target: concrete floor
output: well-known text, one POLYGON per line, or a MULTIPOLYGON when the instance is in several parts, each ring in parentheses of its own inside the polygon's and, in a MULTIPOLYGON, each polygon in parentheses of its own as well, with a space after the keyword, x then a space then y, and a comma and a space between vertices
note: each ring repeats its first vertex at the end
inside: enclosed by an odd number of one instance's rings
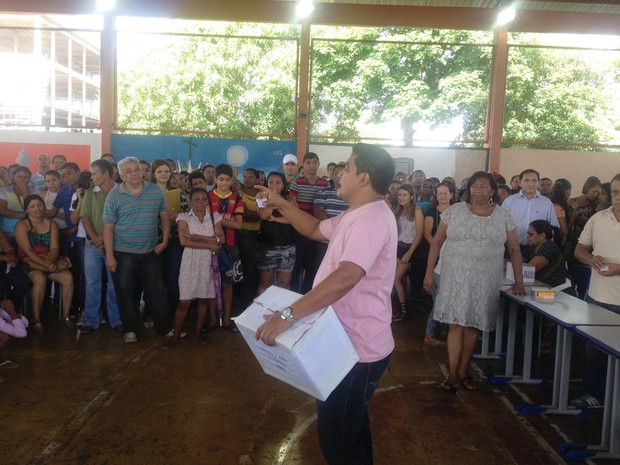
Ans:
MULTIPOLYGON (((162 340, 151 328, 141 331, 138 344, 125 345, 120 336, 105 325, 91 335, 79 337, 75 328, 62 328, 50 313, 46 316, 46 333, 13 342, 2 354, 20 365, 17 369, 0 370, 1 413, 0 454, 2 464, 51 464, 126 465, 136 464, 309 465, 323 464, 315 432, 314 399, 264 374, 240 335, 220 330, 210 333, 210 344, 205 346, 185 338, 169 353, 157 349, 162 340)), ((513 403, 523 401, 510 385, 495 387, 482 382, 479 392, 460 392, 453 396, 437 391, 433 385, 444 377, 446 350, 426 348, 422 343, 426 314, 419 311, 411 321, 394 326, 397 345, 390 367, 370 405, 376 465, 425 464, 509 464, 546 465, 566 463, 553 449, 568 440, 596 439, 597 418, 522 417, 514 413, 513 403)), ((531 398, 548 395, 540 388, 529 388, 531 398)), ((612 461, 593 462, 613 465, 612 461)))

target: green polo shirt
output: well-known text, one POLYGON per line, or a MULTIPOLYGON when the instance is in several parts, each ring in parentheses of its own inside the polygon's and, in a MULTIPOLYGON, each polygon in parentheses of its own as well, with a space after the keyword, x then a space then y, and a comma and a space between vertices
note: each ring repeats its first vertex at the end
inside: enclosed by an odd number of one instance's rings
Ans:
POLYGON ((80 212, 80 217, 89 219, 98 235, 102 235, 103 231, 103 210, 108 193, 102 191, 100 187, 96 186, 93 188, 89 188, 85 193, 80 212))

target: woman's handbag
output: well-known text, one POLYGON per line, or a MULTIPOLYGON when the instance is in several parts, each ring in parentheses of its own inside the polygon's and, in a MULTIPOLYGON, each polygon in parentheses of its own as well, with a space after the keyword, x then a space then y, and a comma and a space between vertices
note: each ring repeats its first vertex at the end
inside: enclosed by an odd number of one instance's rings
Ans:
MULTIPOLYGON (((61 272, 71 268, 72 264, 69 257, 59 256, 56 262, 56 272, 61 272)), ((27 256, 22 259, 26 265, 32 269, 45 272, 49 272, 49 268, 43 266, 38 263, 33 261, 27 256)), ((45 253, 41 253, 37 255, 43 259, 48 259, 49 254, 45 253)))
MULTIPOLYGON (((237 247, 223 245, 217 253, 216 255, 219 263, 219 269, 222 274, 226 276, 227 280, 233 283, 237 283, 243 281, 243 275, 240 258, 237 247)), ((214 232, 215 230, 215 226, 213 212, 210 210, 210 214, 212 221, 214 232)))

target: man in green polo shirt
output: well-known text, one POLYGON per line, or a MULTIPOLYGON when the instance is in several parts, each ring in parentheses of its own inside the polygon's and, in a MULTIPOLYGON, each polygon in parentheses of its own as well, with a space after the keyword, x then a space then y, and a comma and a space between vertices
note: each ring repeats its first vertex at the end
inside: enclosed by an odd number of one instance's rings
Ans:
MULTIPOLYGON (((86 293, 84 315, 84 325, 81 330, 81 334, 90 334, 99 327, 100 323, 99 311, 101 303, 101 292, 105 260, 103 236, 103 210, 108 193, 116 184, 113 179, 113 167, 111 163, 103 159, 99 159, 91 163, 92 180, 95 186, 85 192, 80 214, 87 237, 84 254, 84 266, 86 293)), ((106 299, 108 318, 111 327, 120 332, 123 328, 113 281, 111 273, 107 269, 107 286, 106 299)))

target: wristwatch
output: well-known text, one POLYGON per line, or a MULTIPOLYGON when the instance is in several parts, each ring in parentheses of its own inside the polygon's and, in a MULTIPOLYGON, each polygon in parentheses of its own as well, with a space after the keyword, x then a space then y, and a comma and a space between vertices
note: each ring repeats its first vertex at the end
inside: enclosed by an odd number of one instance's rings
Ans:
POLYGON ((280 317, 284 320, 291 324, 294 324, 298 321, 293 316, 291 307, 285 307, 280 313, 280 317))

